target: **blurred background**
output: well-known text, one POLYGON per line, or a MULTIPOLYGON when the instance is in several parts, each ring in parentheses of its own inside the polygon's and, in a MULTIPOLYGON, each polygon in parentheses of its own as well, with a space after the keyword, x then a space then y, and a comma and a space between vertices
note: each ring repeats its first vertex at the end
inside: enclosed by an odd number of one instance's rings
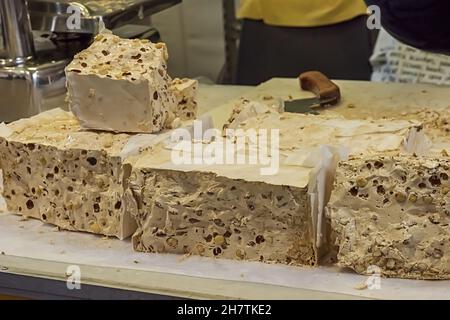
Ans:
POLYGON ((215 81, 219 80, 220 75, 225 63, 225 38, 223 1, 219 0, 184 0, 182 4, 170 8, 151 17, 151 21, 155 28, 158 29, 164 42, 168 45, 170 57, 169 64, 169 71, 171 75, 181 77, 190 77, 192 78, 201 76, 209 79, 215 81))

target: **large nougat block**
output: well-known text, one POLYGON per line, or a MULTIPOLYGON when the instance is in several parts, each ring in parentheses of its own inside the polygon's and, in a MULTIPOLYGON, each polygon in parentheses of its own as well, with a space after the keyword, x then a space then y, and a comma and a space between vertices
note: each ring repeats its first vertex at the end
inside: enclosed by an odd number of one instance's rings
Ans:
MULTIPOLYGON (((353 121, 337 118, 280 113, 271 107, 251 105, 251 110, 241 111, 228 127, 244 131, 229 131, 223 141, 216 137, 210 141, 194 139, 191 150, 215 147, 219 145, 234 145, 240 139, 237 134, 256 132, 266 129, 278 136, 279 140, 268 137, 267 145, 273 146, 280 154, 270 154, 270 160, 278 159, 278 170, 263 176, 261 163, 251 164, 222 164, 225 162, 196 163, 197 155, 187 154, 190 163, 177 163, 172 156, 175 149, 169 144, 158 145, 135 159, 130 159, 133 167, 130 184, 136 204, 132 212, 138 222, 138 229, 133 238, 134 247, 137 251, 202 255, 202 256, 311 266, 316 264, 323 235, 323 207, 328 200, 334 177, 334 169, 339 158, 347 153, 357 154, 374 150, 405 151, 408 145, 419 141, 413 137, 420 128, 420 123, 404 121, 353 121)), ((246 144, 238 148, 246 157, 251 150, 259 153, 261 145, 250 145, 256 138, 245 139, 246 144)))
POLYGON ((356 158, 340 163, 334 190, 328 208, 328 218, 330 219, 334 242, 337 247, 339 265, 351 268, 359 273, 364 274, 374 270, 372 266, 378 266, 383 276, 419 279, 450 279, 450 180, 450 160, 399 156, 371 156, 356 158))
POLYGON ((156 169, 138 162, 135 166, 132 176, 132 190, 139 204, 134 213, 139 227, 133 238, 133 248, 138 251, 163 253, 190 254, 211 257, 285 264, 313 266, 317 264, 317 255, 315 251, 313 224, 310 213, 307 191, 304 182, 308 176, 308 170, 287 169, 282 174, 297 179, 299 185, 287 180, 286 185, 261 181, 250 176, 257 177, 256 171, 248 167, 234 168, 233 172, 226 168, 203 172, 201 168, 184 171, 173 169, 156 169))
POLYGON ((168 57, 166 48, 164 44, 154 44, 146 40, 132 39, 122 39, 112 34, 104 33, 97 36, 93 44, 88 48, 75 56, 74 60, 66 67, 69 106, 71 110, 78 119, 83 128, 103 130, 118 132, 131 132, 154 133, 170 127, 177 116, 178 105, 175 95, 169 88, 172 80, 167 73, 166 61, 168 57))
POLYGON ((56 109, 31 118, 18 121, 2 127, 0 141, 0 167, 3 171, 4 183, 3 195, 10 211, 41 220, 67 230, 83 231, 121 238, 125 238, 135 231, 136 225, 128 213, 124 197, 127 187, 126 182, 131 170, 128 166, 124 166, 119 155, 130 135, 124 134, 99 133, 81 131, 78 122, 71 113, 56 109))

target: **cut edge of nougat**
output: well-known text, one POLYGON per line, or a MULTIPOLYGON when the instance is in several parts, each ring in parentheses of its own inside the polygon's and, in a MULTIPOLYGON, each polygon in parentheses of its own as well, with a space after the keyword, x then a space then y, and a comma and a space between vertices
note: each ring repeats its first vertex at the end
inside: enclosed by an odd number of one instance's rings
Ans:
MULTIPOLYGON (((186 179, 187 183, 202 181, 209 181, 215 186, 226 184, 234 185, 243 184, 250 186, 267 187, 268 190, 276 190, 288 187, 283 185, 271 186, 266 183, 258 181, 243 181, 242 179, 232 178, 208 171, 178 171, 169 169, 153 168, 135 168, 132 178, 131 186, 133 201, 132 213, 138 222, 138 228, 132 239, 134 250, 142 252, 172 253, 179 254, 194 254, 211 258, 219 258, 222 253, 211 255, 205 254, 204 250, 205 244, 198 244, 203 248, 201 252, 197 252, 198 246, 193 246, 187 251, 180 251, 182 246, 190 242, 183 242, 176 234, 176 228, 172 230, 173 220, 168 226, 169 212, 181 210, 170 207, 177 201, 183 201, 194 196, 194 193, 187 193, 184 197, 174 196, 162 203, 159 199, 159 193, 153 194, 150 198, 144 194, 151 188, 147 184, 156 182, 160 184, 157 190, 165 184, 171 185, 173 177, 178 175, 190 177, 186 179), (155 232, 161 232, 161 235, 152 237, 156 240, 145 246, 141 244, 144 235, 148 235, 155 228, 155 224, 150 225, 148 221, 155 221, 158 209, 164 207, 166 218, 158 221, 165 221, 164 228, 158 227, 155 232), (180 246, 178 250, 173 250, 170 246, 180 246), (198 178, 192 178, 194 174, 198 178)), ((305 232, 309 235, 309 239, 297 248, 298 243, 294 241, 291 254, 295 254, 296 250, 301 251, 308 246, 311 254, 307 257, 301 255, 296 259, 292 258, 288 264, 300 266, 317 266, 318 260, 317 252, 314 243, 314 228, 311 221, 307 189, 294 187, 294 189, 303 190, 304 203, 299 204, 299 211, 303 206, 304 212, 298 218, 307 224, 305 232)), ((236 256, 235 260, 258 261, 269 263, 283 263, 279 261, 266 260, 258 258, 265 252, 258 252, 258 257, 249 259, 236 256)), ((216 227, 212 220, 204 228, 209 231, 216 227)), ((225 228, 229 230, 234 229, 232 225, 226 224, 217 229, 225 228)), ((192 214, 193 222, 204 218, 192 214)), ((245 255, 245 249, 238 246, 237 250, 245 255)), ((187 227, 186 232, 194 232, 192 228, 187 227)), ((201 189, 201 193, 206 194, 207 190, 201 189)), ((188 210, 178 212, 185 214, 190 211, 188 210)), ((237 244, 232 241, 231 249, 237 244)), ((172 188, 170 193, 178 192, 172 188)), ((223 199, 222 207, 227 204, 223 199)), ((264 236, 271 236, 265 232, 264 236)), ((224 259, 233 259, 231 256, 224 259)), ((274 223, 278 220, 270 220, 274 223)), ((244 194, 239 196, 243 198, 244 194)))
POLYGON ((327 217, 330 222, 330 232, 339 266, 349 268, 360 274, 370 275, 374 272, 382 276, 399 278, 423 280, 450 280, 450 232, 448 228, 450 221, 449 187, 450 165, 450 158, 418 157, 403 155, 391 155, 379 154, 352 158, 350 161, 340 163, 336 185, 336 190, 327 208, 327 217))
MULTIPOLYGON (((330 154, 335 154, 334 160, 330 162, 319 170, 325 170, 321 183, 327 186, 327 188, 320 198, 324 200, 318 208, 317 245, 319 251, 319 255, 324 263, 335 262, 335 248, 331 240, 331 227, 329 219, 327 217, 327 213, 329 202, 333 194, 337 177, 336 172, 339 166, 347 161, 352 161, 353 157, 363 156, 363 155, 349 155, 348 157, 336 156, 336 151, 330 150, 330 154)), ((416 156, 425 156, 430 152, 432 145, 429 139, 425 133, 422 124, 418 126, 412 126, 404 138, 401 148, 395 151, 390 150, 383 153, 367 153, 364 156, 368 157, 383 154, 387 156, 403 155, 416 156)))
MULTIPOLYGON (((150 201, 141 194, 145 187, 145 172, 170 172, 178 174, 191 174, 194 172, 200 176, 214 176, 214 179, 225 179, 231 182, 235 181, 237 183, 245 179, 245 183, 254 184, 272 185, 275 188, 281 188, 283 185, 298 189, 302 189, 305 193, 304 200, 301 205, 306 207, 303 218, 308 219, 309 227, 308 231, 311 238, 309 241, 313 253, 303 265, 316 266, 318 258, 316 248, 314 242, 314 228, 309 207, 309 197, 307 193, 307 183, 311 169, 303 168, 300 171, 293 167, 285 167, 287 171, 283 171, 283 175, 290 178, 298 176, 299 180, 292 184, 285 183, 276 178, 263 178, 259 174, 252 179, 251 171, 255 174, 259 173, 260 167, 258 166, 240 165, 236 166, 224 165, 206 166, 193 164, 191 165, 177 165, 172 163, 170 159, 171 145, 164 143, 167 141, 155 141, 156 146, 154 145, 145 152, 137 155, 131 156, 129 160, 133 167, 130 186, 131 192, 128 196, 134 198, 128 202, 133 204, 131 209, 135 217, 139 220, 148 213, 142 203, 150 201)), ((133 242, 136 250, 136 239, 143 233, 138 224, 138 229, 133 237, 133 242)), ((196 141, 197 144, 203 144, 203 141, 196 141)), ((150 208, 146 209, 151 212, 150 208)))

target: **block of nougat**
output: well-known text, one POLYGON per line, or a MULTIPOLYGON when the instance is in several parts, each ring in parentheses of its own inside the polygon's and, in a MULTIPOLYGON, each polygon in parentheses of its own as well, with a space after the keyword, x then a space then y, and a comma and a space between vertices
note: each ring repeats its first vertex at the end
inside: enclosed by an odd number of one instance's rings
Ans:
POLYGON ((118 132, 132 132, 153 133, 169 127, 178 116, 177 111, 178 106, 175 95, 169 88, 173 81, 167 73, 166 61, 168 57, 165 45, 161 43, 155 44, 147 40, 133 39, 123 39, 108 33, 102 33, 97 36, 94 42, 90 47, 76 55, 72 62, 66 68, 68 95, 70 109, 78 119, 83 128, 103 130, 118 132))
POLYGON ((172 82, 170 89, 175 95, 178 107, 177 115, 181 120, 185 120, 196 119, 198 111, 197 97, 198 85, 198 81, 196 80, 184 78, 183 79, 176 78, 172 82))
POLYGON ((18 213, 26 217, 35 218, 67 230, 83 231, 121 238, 125 238, 135 231, 135 222, 129 215, 124 197, 127 187, 127 179, 131 170, 128 166, 123 165, 120 152, 129 139, 130 135, 81 131, 77 119, 70 113, 57 108, 28 119, 24 119, 1 127, 0 134, 0 167, 3 172, 4 187, 3 194, 10 212, 18 213))
POLYGON ((176 165, 171 162, 170 150, 160 146, 150 151, 148 155, 141 155, 137 161, 133 163, 133 172, 131 176, 131 188, 136 204, 131 211, 137 221, 139 228, 133 237, 133 248, 138 251, 163 253, 192 254, 209 257, 311 266, 318 264, 314 244, 314 229, 308 205, 307 186, 311 170, 307 168, 284 167, 280 169, 278 176, 264 177, 260 174, 260 167, 249 165, 176 165))
POLYGON ((332 238, 338 250, 337 256, 339 265, 350 268, 361 274, 369 274, 377 269, 383 276, 416 279, 450 279, 450 180, 450 158, 433 159, 424 157, 404 156, 372 155, 365 157, 357 157, 339 164, 335 188, 327 208, 327 216, 331 220, 332 238))
MULTIPOLYGON (((322 225, 322 209, 328 199, 334 176, 333 169, 339 159, 349 153, 369 152, 373 150, 390 150, 405 151, 408 144, 414 144, 413 133, 420 123, 404 121, 394 122, 348 121, 343 119, 280 113, 273 108, 251 105, 252 110, 239 124, 234 122, 232 127, 243 129, 241 133, 237 131, 227 133, 223 139, 196 139, 187 153, 186 162, 180 162, 174 157, 180 150, 176 147, 163 143, 134 158, 130 184, 136 205, 131 209, 139 227, 133 238, 133 244, 136 251, 184 254, 196 254, 202 256, 310 266, 317 264, 322 225), (194 154, 200 149, 214 149, 226 145, 236 147, 236 154, 244 154, 250 160, 250 151, 258 153, 266 149, 265 145, 251 145, 252 138, 246 140, 244 149, 236 146, 242 132, 256 132, 262 129, 273 130, 279 129, 278 141, 271 136, 266 138, 271 150, 266 162, 262 161, 226 164, 223 158, 202 154, 194 154), (269 166, 278 170, 263 173, 269 166)), ((221 154, 229 154, 227 149, 221 154)))

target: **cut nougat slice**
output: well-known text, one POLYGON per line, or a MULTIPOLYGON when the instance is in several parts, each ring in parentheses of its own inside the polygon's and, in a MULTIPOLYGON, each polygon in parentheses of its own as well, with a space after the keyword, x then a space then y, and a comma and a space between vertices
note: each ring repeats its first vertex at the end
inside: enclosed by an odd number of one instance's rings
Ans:
POLYGON ((66 68, 69 106, 71 110, 78 119, 83 128, 103 130, 118 132, 132 132, 153 133, 171 127, 173 121, 178 117, 178 105, 175 95, 169 88, 173 81, 167 73, 166 61, 168 57, 165 45, 161 43, 154 44, 146 40, 132 39, 123 39, 108 33, 104 33, 97 36, 94 42, 90 47, 76 55, 74 59, 66 68))
POLYGON ((418 279, 450 279, 450 180, 450 162, 449 158, 437 159, 414 157, 380 155, 356 158, 340 163, 338 168, 335 189, 327 209, 327 217, 331 220, 332 238, 337 248, 339 265, 351 268, 360 274, 370 274, 377 269, 383 276, 418 279))
POLYGON ((55 109, 28 119, 21 120, 2 127, 0 141, 0 167, 3 171, 4 187, 3 195, 10 211, 41 220, 68 230, 83 231, 117 237, 122 239, 133 233, 136 227, 135 223, 128 213, 124 197, 127 187, 126 182, 131 170, 130 167, 122 165, 122 160, 119 155, 130 136, 126 134, 117 134, 80 131, 79 123, 72 114, 59 109, 55 109))

